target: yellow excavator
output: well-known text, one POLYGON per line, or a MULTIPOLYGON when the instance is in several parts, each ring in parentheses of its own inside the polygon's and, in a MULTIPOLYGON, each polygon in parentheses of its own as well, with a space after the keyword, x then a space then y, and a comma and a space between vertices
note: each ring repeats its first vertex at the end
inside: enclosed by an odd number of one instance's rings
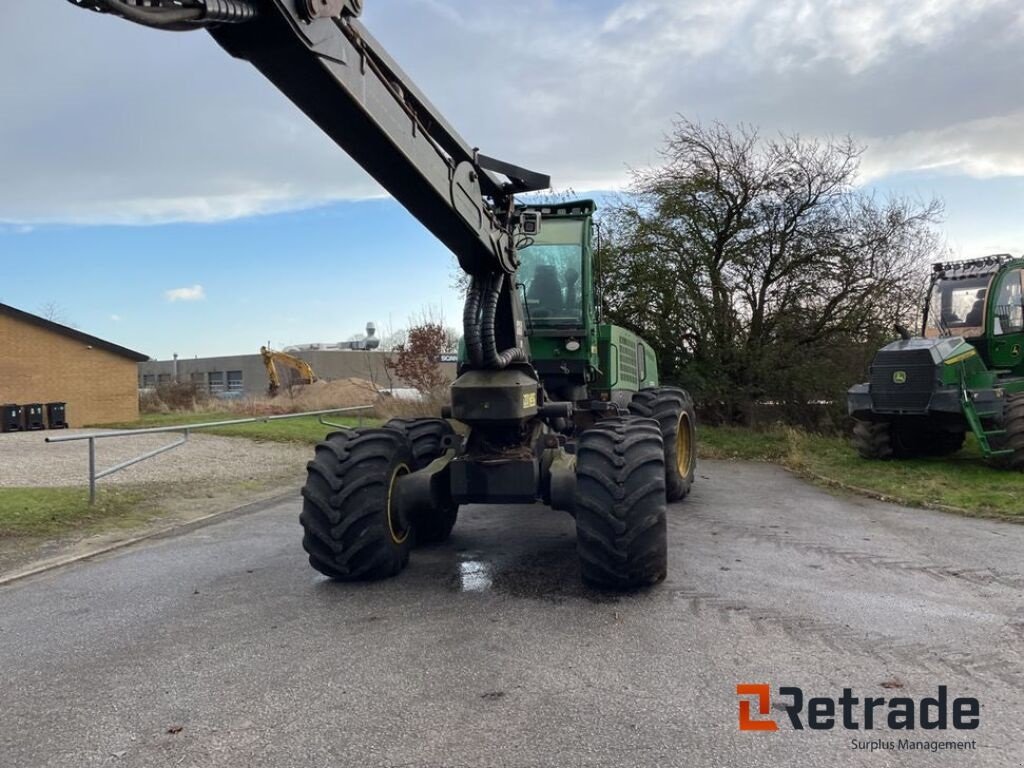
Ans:
POLYGON ((316 382, 317 378, 313 369, 306 361, 285 352, 275 351, 264 346, 259 350, 267 372, 269 382, 268 391, 269 396, 273 397, 277 395, 281 388, 281 381, 277 368, 278 363, 295 372, 291 383, 306 385, 316 382))

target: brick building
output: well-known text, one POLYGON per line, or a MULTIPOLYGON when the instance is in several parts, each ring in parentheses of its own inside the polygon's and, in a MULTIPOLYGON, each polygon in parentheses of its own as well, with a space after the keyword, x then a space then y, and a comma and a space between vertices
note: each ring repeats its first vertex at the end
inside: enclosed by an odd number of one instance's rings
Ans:
POLYGON ((0 403, 26 404, 31 403, 67 402, 67 420, 72 427, 138 419, 138 391, 137 364, 149 358, 145 355, 0 303, 0 403))

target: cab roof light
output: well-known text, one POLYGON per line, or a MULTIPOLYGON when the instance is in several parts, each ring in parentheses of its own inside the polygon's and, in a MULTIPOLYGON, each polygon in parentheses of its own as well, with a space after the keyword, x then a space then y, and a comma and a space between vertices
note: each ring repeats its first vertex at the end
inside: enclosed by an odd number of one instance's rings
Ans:
POLYGON ((997 267, 1015 258, 1010 254, 1002 253, 1004 254, 995 254, 979 258, 948 262, 942 262, 933 264, 933 271, 937 272, 950 271, 959 271, 976 270, 980 268, 986 268, 997 267))
POLYGON ((995 254, 989 256, 959 261, 936 263, 932 265, 934 279, 949 279, 954 280, 981 277, 993 274, 1003 265, 1011 261, 1014 257, 1009 254, 995 254))

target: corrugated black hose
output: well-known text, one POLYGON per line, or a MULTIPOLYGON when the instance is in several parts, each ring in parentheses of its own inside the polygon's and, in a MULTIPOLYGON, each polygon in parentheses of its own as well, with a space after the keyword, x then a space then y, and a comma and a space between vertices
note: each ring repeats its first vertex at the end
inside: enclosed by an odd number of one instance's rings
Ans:
POLYGON ((197 29, 201 22, 211 23, 236 22, 246 21, 255 17, 257 9, 247 0, 204 0, 198 4, 189 6, 153 3, 148 5, 124 0, 68 0, 76 5, 101 12, 115 14, 125 19, 142 25, 170 31, 185 31, 197 29))
POLYGON ((505 278, 505 273, 495 273, 491 279, 491 284, 485 294, 482 313, 481 326, 483 341, 483 362, 485 367, 500 370, 506 368, 513 362, 526 362, 525 352, 520 348, 514 347, 498 353, 495 331, 497 308, 505 278))
POLYGON ((464 307, 463 328, 468 357, 472 367, 478 369, 483 367, 483 344, 481 336, 481 320, 480 315, 482 296, 482 288, 479 278, 472 276, 464 307))

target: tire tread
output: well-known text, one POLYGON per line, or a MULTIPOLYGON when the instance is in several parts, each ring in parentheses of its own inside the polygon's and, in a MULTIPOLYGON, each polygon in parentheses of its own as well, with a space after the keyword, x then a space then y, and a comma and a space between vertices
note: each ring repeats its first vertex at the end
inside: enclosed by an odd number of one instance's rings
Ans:
POLYGON ((342 581, 385 579, 396 574, 408 563, 409 543, 396 544, 391 538, 385 519, 386 498, 392 467, 410 454, 410 448, 407 439, 395 430, 363 429, 333 433, 317 446, 315 458, 307 464, 307 481, 302 490, 303 507, 299 517, 304 533, 302 544, 313 568, 330 577, 342 581))
POLYGON ((632 589, 656 583, 665 578, 667 567, 667 539, 664 455, 660 424, 654 419, 634 417, 618 417, 602 421, 580 435, 577 451, 577 487, 576 506, 577 544, 582 576, 585 581, 598 587, 616 589, 632 589))
POLYGON ((658 422, 662 436, 664 449, 665 475, 667 500, 671 502, 681 500, 689 494, 695 477, 696 461, 694 458, 686 475, 681 474, 678 470, 676 459, 677 444, 676 438, 680 417, 683 413, 687 414, 691 425, 694 429, 691 448, 696 452, 696 419, 693 398, 684 390, 676 387, 661 386, 641 390, 633 394, 629 407, 630 413, 635 416, 653 419, 658 422))

